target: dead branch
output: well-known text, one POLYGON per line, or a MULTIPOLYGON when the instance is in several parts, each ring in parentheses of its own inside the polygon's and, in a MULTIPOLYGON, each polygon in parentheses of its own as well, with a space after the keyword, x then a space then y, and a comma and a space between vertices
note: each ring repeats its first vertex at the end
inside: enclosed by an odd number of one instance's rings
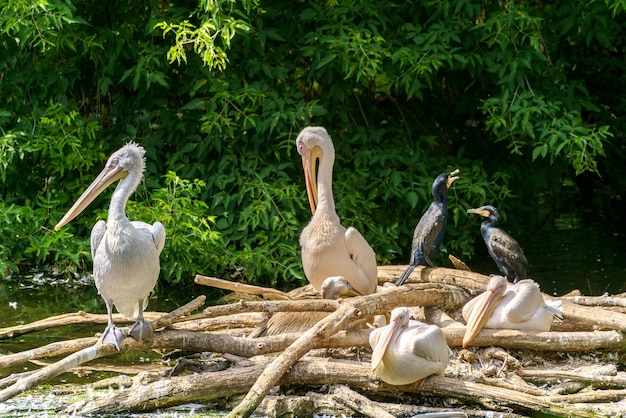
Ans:
POLYGON ((195 276, 194 282, 197 284, 228 290, 235 292, 257 295, 259 295, 267 299, 290 300, 291 296, 281 291, 271 288, 260 287, 241 283, 224 280, 218 278, 200 275, 199 274, 195 276))
POLYGON ((248 312, 305 312, 310 311, 333 312, 339 307, 337 301, 325 299, 318 299, 316 300, 299 300, 277 301, 262 301, 256 302, 242 301, 230 304, 213 306, 206 308, 202 313, 179 319, 179 322, 189 321, 207 318, 218 317, 248 312))
MULTIPOLYGON (((81 311, 75 313, 71 313, 54 316, 30 323, 22 325, 4 328, 0 329, 0 339, 8 339, 21 335, 46 329, 64 326, 92 324, 106 324, 108 320, 107 314, 92 314, 81 311)), ((144 316, 146 320, 151 321, 155 320, 164 313, 157 312, 145 312, 144 316)), ((119 314, 114 314, 113 316, 115 323, 133 323, 119 314)))
POLYGON ((592 296, 582 296, 560 297, 561 300, 571 302, 580 305, 590 306, 613 307, 626 307, 626 297, 610 296, 605 294, 603 295, 594 297, 592 296))
MULTIPOLYGON (((571 410, 540 397, 486 385, 437 376, 430 376, 421 387, 411 385, 403 386, 391 386, 374 379, 369 368, 369 364, 356 362, 300 359, 282 378, 279 383, 284 385, 295 384, 344 384, 367 392, 397 396, 402 392, 412 393, 433 394, 477 402, 489 408, 499 409, 509 407, 532 412, 541 412, 561 415, 592 416, 588 413, 571 410)), ((64 413, 75 414, 114 413, 128 411, 140 412, 177 405, 191 401, 206 401, 245 393, 260 376, 265 366, 259 365, 250 367, 235 368, 219 372, 197 374, 167 378, 139 387, 133 387, 124 391, 117 392, 112 396, 78 403, 67 409, 64 413), (226 380, 230 385, 223 385, 226 380)))
POLYGON ((626 389, 620 390, 598 390, 587 392, 564 395, 547 396, 546 399, 551 402, 566 403, 594 403, 605 402, 610 403, 615 402, 619 402, 626 399, 626 389))
MULTIPOLYGON (((617 331, 573 332, 539 332, 527 331, 483 329, 474 340, 470 343, 470 347, 483 347, 493 345, 506 348, 552 351, 588 351, 600 348, 622 348, 626 346, 626 342, 622 333, 617 331)), ((447 327, 443 330, 449 346, 461 346, 465 329, 447 327)))
POLYGON ((549 381, 567 379, 574 381, 578 381, 598 387, 615 387, 626 388, 626 377, 620 376, 612 376, 596 374, 592 375, 588 375, 579 371, 549 370, 526 369, 518 370, 518 374, 524 378, 535 380, 549 381))

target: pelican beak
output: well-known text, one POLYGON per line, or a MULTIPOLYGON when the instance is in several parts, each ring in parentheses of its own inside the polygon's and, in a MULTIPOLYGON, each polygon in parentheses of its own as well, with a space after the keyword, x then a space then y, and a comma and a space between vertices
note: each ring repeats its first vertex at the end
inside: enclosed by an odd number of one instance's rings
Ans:
POLYGON ((484 298, 475 305, 467 321, 466 329, 461 346, 464 348, 473 340, 490 318, 502 295, 491 290, 484 294, 484 298))
POLYGON ((372 372, 375 372, 383 358, 391 341, 392 338, 396 331, 401 325, 401 317, 395 317, 391 322, 386 328, 383 333, 373 351, 371 361, 371 366, 372 372))
POLYGON ((341 295, 342 298, 353 297, 358 296, 362 296, 364 295, 360 292, 349 283, 347 283, 347 286, 344 290, 341 295))
POLYGON ((459 179, 460 177, 456 175, 460 173, 459 169, 457 169, 450 173, 449 174, 449 175, 446 186, 449 189, 452 184, 454 181, 459 179))
POLYGON ((481 208, 476 208, 474 209, 469 209, 468 208, 467 213, 477 214, 484 217, 489 217, 490 212, 481 208))
POLYGON ((318 201, 317 186, 317 162, 319 158, 320 151, 319 147, 315 147, 302 154, 302 160, 308 197, 312 214, 315 214, 318 201))
POLYGON ((55 227, 57 231, 63 226, 68 223, 81 213, 97 196, 111 184, 116 181, 126 177, 128 175, 128 171, 124 170, 117 164, 108 164, 105 168, 83 193, 79 198, 63 217, 55 227))

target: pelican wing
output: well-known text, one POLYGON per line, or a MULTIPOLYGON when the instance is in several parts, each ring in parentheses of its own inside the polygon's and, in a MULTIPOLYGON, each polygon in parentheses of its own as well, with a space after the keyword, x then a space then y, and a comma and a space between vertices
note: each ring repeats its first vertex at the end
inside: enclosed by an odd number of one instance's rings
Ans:
POLYGON ((91 248, 92 260, 95 259, 95 253, 97 248, 98 248, 107 228, 106 222, 103 220, 99 220, 92 229, 90 237, 91 248))
POLYGON ((539 289, 532 280, 523 280, 518 283, 511 289, 507 292, 514 292, 514 295, 506 306, 505 310, 507 318, 512 322, 524 322, 530 320, 537 311, 545 305, 543 298, 539 289))
POLYGON ((371 287, 371 291, 374 292, 378 283, 375 252, 358 230, 353 227, 348 227, 345 233, 345 245, 350 257, 353 261, 365 274, 370 281, 371 287))
POLYGON ((446 342, 445 337, 441 329, 435 325, 420 324, 416 325, 414 330, 412 333, 412 352, 417 356, 433 362, 437 362, 447 364, 448 360, 449 360, 450 350, 446 342))

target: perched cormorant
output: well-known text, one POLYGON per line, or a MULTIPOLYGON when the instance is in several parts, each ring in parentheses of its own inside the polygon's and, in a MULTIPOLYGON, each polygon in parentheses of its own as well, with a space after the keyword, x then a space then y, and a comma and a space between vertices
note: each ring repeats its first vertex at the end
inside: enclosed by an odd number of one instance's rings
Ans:
POLYGON ((497 265, 499 269, 507 278, 507 279, 516 283, 521 280, 529 278, 529 271, 527 259, 522 249, 516 240, 503 230, 497 227, 499 217, 499 213, 495 207, 487 205, 477 208, 468 210, 467 212, 477 214, 487 218, 481 224, 480 230, 486 245, 489 253, 497 265))
POLYGON ((447 213, 447 204, 448 190, 451 185, 458 177, 459 170, 458 169, 448 173, 441 173, 434 181, 432 187, 432 193, 434 200, 430 205, 427 211, 423 214, 414 231, 412 243, 412 250, 410 262, 408 267, 396 282, 397 287, 402 285, 410 275, 417 265, 434 266, 432 261, 438 254, 441 243, 445 234, 447 213))

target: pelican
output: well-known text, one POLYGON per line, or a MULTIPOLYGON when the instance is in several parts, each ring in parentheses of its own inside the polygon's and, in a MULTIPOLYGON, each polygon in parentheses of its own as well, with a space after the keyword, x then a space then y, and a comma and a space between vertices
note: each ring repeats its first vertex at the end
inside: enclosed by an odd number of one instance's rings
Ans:
POLYGON ((370 333, 369 342, 373 350, 371 362, 372 372, 376 373, 381 380, 392 385, 403 385, 417 382, 421 384, 426 377, 435 374, 442 375, 448 363, 451 351, 447 344, 442 330, 436 326, 409 319, 409 310, 405 307, 397 307, 392 311, 389 325, 374 330, 370 333))
MULTIPOLYGON (((322 319, 330 314, 327 312, 277 312, 268 320, 266 326, 260 332, 252 334, 254 337, 261 336, 268 336, 286 333, 302 333, 309 329, 322 319)), ((330 299, 334 300, 362 295, 342 276, 332 276, 324 280, 320 291, 322 299, 330 299)), ((349 326, 348 329, 353 329, 349 326)))
POLYGON ((453 182, 458 179, 458 169, 448 173, 441 173, 434 181, 432 187, 432 195, 434 200, 430 205, 427 211, 423 214, 414 231, 412 243, 411 259, 408 267, 397 281, 396 286, 402 285, 414 270, 417 265, 425 265, 433 268, 433 259, 438 255, 440 246, 445 234, 447 219, 447 204, 448 190, 453 182))
POLYGON ((143 319, 143 311, 147 305, 149 295, 156 283, 160 271, 159 256, 164 246, 166 233, 162 223, 156 222, 152 225, 143 222, 129 221, 125 213, 125 207, 130 195, 134 192, 142 178, 145 164, 145 149, 138 144, 130 142, 110 156, 104 169, 79 198, 54 228, 58 230, 77 216, 103 191, 112 183, 119 180, 110 202, 107 221, 99 220, 91 231, 91 250, 93 261, 93 272, 97 289, 105 302, 108 314, 108 324, 102 336, 101 343, 112 343, 118 349, 126 335, 123 329, 115 328, 112 317, 113 304, 121 314, 130 319, 137 318, 127 333, 137 340, 151 337, 153 331, 151 325, 143 319))
POLYGON ((490 280, 486 291, 466 303, 462 310, 462 314, 467 323, 462 345, 464 349, 483 328, 543 331, 549 331, 553 320, 554 316, 561 317, 560 301, 544 300, 537 284, 531 279, 522 280, 515 284, 510 286, 506 278, 500 275, 493 275, 490 280))
POLYGON ((516 240, 503 230, 497 227, 499 219, 499 212, 494 206, 487 205, 477 208, 468 210, 467 213, 477 214, 487 218, 481 225, 480 229, 489 253, 501 272, 510 280, 515 282, 529 278, 529 271, 527 259, 522 249, 516 240))
POLYGON ((376 263, 374 251, 360 233, 353 227, 343 227, 336 213, 332 190, 332 175, 335 153, 331 138, 323 127, 305 127, 296 139, 297 149, 302 158, 308 197, 313 216, 310 222, 303 230, 300 237, 300 244, 302 248, 302 261, 305 274, 310 283, 319 291, 325 279, 332 276, 343 276, 359 292, 364 295, 374 293, 378 284, 376 263), (319 166, 316 173, 316 161, 319 160, 319 166))

